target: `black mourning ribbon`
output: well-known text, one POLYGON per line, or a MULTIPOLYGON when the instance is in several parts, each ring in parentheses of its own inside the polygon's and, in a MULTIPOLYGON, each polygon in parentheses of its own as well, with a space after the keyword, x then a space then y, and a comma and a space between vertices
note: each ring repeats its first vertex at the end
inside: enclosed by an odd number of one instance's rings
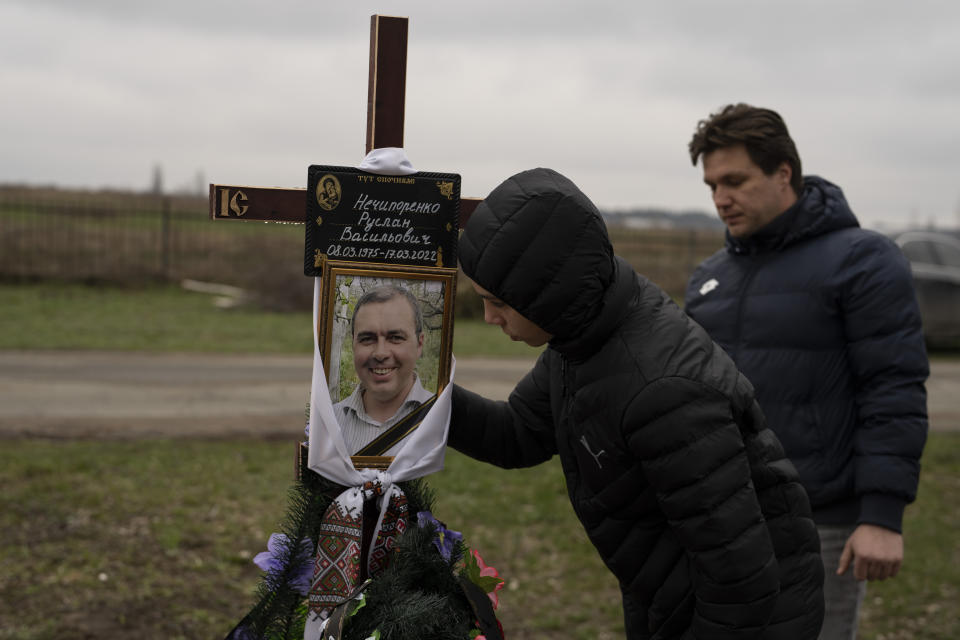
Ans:
POLYGON ((480 587, 465 576, 459 576, 458 581, 476 617, 481 633, 489 640, 504 640, 499 627, 492 603, 487 593, 480 587))
POLYGON ((435 394, 395 424, 386 430, 353 455, 358 456, 378 456, 382 455, 418 428, 426 414, 439 397, 435 394))

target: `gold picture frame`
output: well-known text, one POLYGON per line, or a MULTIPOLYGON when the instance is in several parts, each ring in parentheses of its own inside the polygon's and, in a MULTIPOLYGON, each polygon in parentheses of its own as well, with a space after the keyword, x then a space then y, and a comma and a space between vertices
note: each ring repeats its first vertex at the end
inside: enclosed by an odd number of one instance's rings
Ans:
MULTIPOLYGON (((355 305, 366 292, 389 284, 407 290, 418 301, 422 318, 423 348, 414 368, 424 389, 438 395, 448 383, 452 356, 453 306, 456 290, 457 270, 452 268, 362 263, 325 259, 317 323, 318 348, 325 368, 331 402, 335 404, 347 399, 360 382, 354 359, 352 325, 355 305)), ((381 456, 364 456, 362 461, 354 455, 354 465, 366 468, 382 468, 391 458, 381 456)))

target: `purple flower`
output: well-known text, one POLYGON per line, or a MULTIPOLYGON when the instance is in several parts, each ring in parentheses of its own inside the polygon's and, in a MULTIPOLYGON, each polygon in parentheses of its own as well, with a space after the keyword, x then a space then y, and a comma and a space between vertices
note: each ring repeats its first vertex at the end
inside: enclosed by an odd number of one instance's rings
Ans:
POLYGON ((458 543, 462 541, 463 537, 460 532, 447 529, 443 523, 439 521, 428 511, 422 511, 417 514, 419 528, 423 528, 431 523, 436 529, 436 537, 433 541, 444 560, 449 562, 451 555, 458 543))
POLYGON ((268 540, 268 550, 257 554, 253 560, 256 565, 275 580, 283 571, 286 561, 298 561, 299 565, 295 569, 289 585, 302 595, 309 593, 313 576, 314 563, 311 555, 313 548, 309 538, 302 539, 300 543, 300 550, 293 552, 294 558, 287 557, 286 551, 288 547, 287 537, 283 534, 273 533, 268 540))
POLYGON ((252 631, 242 622, 241 622, 227 635, 225 640, 257 640, 252 631))

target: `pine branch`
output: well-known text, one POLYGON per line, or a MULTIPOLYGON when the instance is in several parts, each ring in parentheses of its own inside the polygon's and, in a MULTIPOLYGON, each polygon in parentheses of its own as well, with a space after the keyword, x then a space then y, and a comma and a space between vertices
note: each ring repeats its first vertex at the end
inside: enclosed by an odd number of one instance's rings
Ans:
POLYGON ((256 603, 247 618, 249 628, 255 638, 285 639, 295 637, 298 628, 302 638, 303 616, 302 605, 304 598, 292 585, 302 563, 310 561, 315 550, 320 522, 333 497, 343 488, 313 473, 305 474, 304 480, 294 485, 289 492, 289 506, 280 529, 286 538, 278 556, 281 567, 280 571, 264 574, 257 588, 256 603), (302 539, 310 539, 309 548, 305 549, 301 544, 302 539))

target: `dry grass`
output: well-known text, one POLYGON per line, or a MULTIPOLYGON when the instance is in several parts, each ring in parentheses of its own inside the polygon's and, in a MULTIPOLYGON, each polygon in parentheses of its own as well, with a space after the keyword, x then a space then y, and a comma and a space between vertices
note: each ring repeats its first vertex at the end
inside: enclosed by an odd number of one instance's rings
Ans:
MULTIPOLYGON (((209 220, 205 199, 182 197, 163 197, 135 194, 0 188, 0 278, 122 283, 173 282, 189 279, 230 284, 255 292, 262 307, 279 311, 309 309, 313 281, 303 276, 304 240, 302 225, 209 220)), ((695 265, 722 245, 720 233, 655 229, 639 231, 616 227, 609 230, 615 250, 638 270, 680 300, 688 277, 695 265)))
MULTIPOLYGON (((205 639, 221 637, 248 609, 259 573, 250 558, 261 550, 286 509, 285 492, 291 483, 293 443, 250 440, 196 441, 85 442, 14 440, 0 446, 0 582, 0 640, 70 640, 131 637, 205 639)), ((618 587, 584 535, 571 510, 557 461, 531 469, 503 472, 450 451, 445 470, 427 480, 438 493, 435 515, 460 532, 508 582, 499 612, 510 640, 619 638, 623 635, 618 587)), ((907 562, 897 579, 869 586, 861 636, 866 640, 919 639, 944 640, 960 636, 960 612, 957 602, 960 568, 960 433, 934 433, 925 452, 919 499, 906 513, 907 562)))

